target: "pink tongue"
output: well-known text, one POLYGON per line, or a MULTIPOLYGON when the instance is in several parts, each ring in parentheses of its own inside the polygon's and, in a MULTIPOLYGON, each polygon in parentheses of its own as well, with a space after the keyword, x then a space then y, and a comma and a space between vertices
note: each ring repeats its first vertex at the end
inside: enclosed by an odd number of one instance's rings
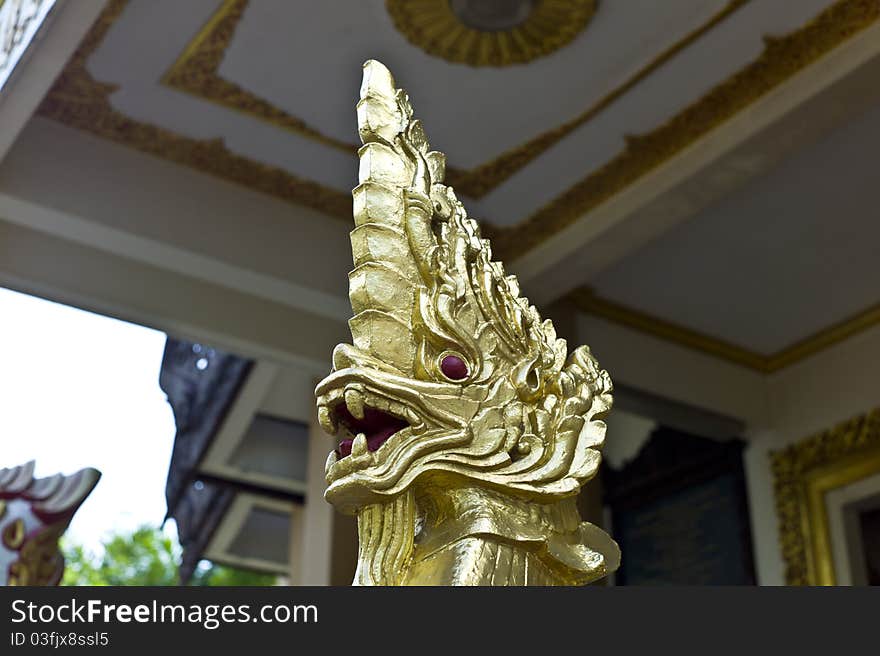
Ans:
MULTIPOLYGON (((364 432, 367 437, 368 451, 375 451, 392 435, 407 426, 407 422, 370 407, 364 409, 364 418, 360 420, 354 418, 343 404, 336 409, 337 414, 351 427, 353 431, 364 432)), ((338 457, 343 458, 351 454, 353 439, 347 439, 340 442, 337 449, 338 457)))
MULTIPOLYGON (((367 446, 369 451, 375 451, 392 435, 399 430, 395 427, 388 427, 380 432, 367 438, 367 446)), ((343 458, 351 454, 353 439, 347 439, 340 442, 337 449, 338 457, 343 458)))

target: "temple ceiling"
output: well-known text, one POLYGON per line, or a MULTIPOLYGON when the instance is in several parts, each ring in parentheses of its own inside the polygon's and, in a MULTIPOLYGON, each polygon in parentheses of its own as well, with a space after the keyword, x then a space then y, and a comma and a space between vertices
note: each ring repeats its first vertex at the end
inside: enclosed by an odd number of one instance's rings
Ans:
MULTIPOLYGON (((450 158, 448 179, 492 238, 498 255, 509 261, 526 255, 691 147, 880 18, 878 3, 861 0, 807 0, 791 3, 750 0, 670 0, 666 2, 548 2, 549 11, 568 12, 567 31, 551 30, 532 2, 508 2, 508 14, 481 14, 474 3, 417 1, 436 20, 424 22, 402 2, 388 1, 297 3, 268 0, 111 0, 40 107, 38 115, 321 212, 330 220, 350 221, 350 191, 357 178, 354 110, 362 61, 375 57, 388 65, 413 97, 434 144, 450 158)), ((609 318, 630 312, 624 323, 646 325, 645 316, 667 322, 694 346, 704 337, 723 346, 703 349, 757 369, 772 370, 767 358, 873 308, 878 299, 862 265, 870 256, 845 236, 829 238, 819 221, 832 208, 803 196, 801 211, 810 240, 827 240, 836 253, 857 247, 844 269, 846 292, 820 312, 809 302, 807 286, 794 294, 785 276, 773 274, 776 254, 792 247, 806 265, 807 242, 791 246, 792 225, 763 220, 780 202, 775 194, 790 187, 797 171, 782 172, 747 199, 730 199, 693 219, 588 280, 594 295, 580 294, 583 308, 609 318), (768 307, 777 332, 756 335, 748 320, 768 307), (613 299, 616 308, 599 312, 598 298, 613 299), (757 251, 756 265, 736 268, 757 251), (693 270, 707 273, 695 282, 693 270), (777 284, 762 284, 772 274, 777 284)))
MULTIPOLYGON (((374 56, 392 66, 424 113, 433 140, 448 154, 453 186, 468 199, 472 213, 503 234, 504 248, 514 255, 618 191, 713 128, 845 37, 828 28, 854 29, 877 18, 869 3, 811 0, 795 3, 769 3, 750 0, 677 0, 661 3, 600 3, 588 22, 570 41, 550 53, 516 65, 477 66, 453 62, 419 48, 396 25, 384 1, 311 3, 307 13, 299 3, 238 0, 193 0, 184 4, 169 1, 112 0, 84 44, 84 70, 102 86, 109 108, 140 125, 156 126, 197 144, 218 143, 228 151, 229 164, 202 165, 210 172, 242 182, 241 167, 269 167, 291 187, 302 186, 301 200, 347 219, 344 203, 356 178, 354 107, 361 61, 374 56), (821 21, 830 39, 805 38, 811 21, 821 21)), ((55 104, 69 105, 98 89, 58 84, 43 113, 72 123, 55 104)), ((91 130, 140 147, 136 129, 117 135, 96 120, 91 130)), ((200 167, 199 158, 158 144, 153 151, 200 167)))

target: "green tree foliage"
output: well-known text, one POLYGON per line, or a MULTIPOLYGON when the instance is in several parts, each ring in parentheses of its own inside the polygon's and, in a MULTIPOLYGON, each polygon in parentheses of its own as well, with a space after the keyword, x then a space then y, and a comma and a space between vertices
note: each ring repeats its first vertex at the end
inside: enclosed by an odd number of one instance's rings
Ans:
MULTIPOLYGON (((103 554, 95 554, 87 550, 83 546, 65 541, 62 546, 66 564, 62 585, 81 586, 85 585, 170 586, 179 584, 177 566, 181 552, 179 545, 161 530, 151 526, 145 525, 130 533, 116 532, 103 541, 103 554)), ((204 561, 197 569, 189 585, 224 586, 266 586, 275 584, 276 576, 247 571, 210 563, 204 561)))

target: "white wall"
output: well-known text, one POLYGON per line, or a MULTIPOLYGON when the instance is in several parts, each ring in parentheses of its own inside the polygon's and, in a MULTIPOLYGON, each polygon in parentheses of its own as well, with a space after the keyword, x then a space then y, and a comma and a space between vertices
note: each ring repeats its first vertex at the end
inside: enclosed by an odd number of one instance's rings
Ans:
POLYGON ((657 422, 645 417, 619 410, 615 410, 607 418, 607 428, 605 444, 602 450, 602 457, 613 469, 620 469, 635 457, 647 441, 651 433, 657 426, 657 422))
POLYGON ((764 425, 768 418, 764 376, 747 368, 662 340, 596 317, 580 314, 577 321, 579 343, 588 344, 602 367, 609 371, 614 382, 627 385, 664 398, 704 409, 751 424, 764 425))

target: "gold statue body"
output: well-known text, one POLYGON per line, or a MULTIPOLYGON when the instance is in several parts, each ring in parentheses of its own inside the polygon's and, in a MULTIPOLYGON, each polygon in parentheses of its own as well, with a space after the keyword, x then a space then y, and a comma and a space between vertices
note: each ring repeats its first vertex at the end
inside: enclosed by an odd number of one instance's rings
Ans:
POLYGON ((606 425, 601 419, 611 407, 611 380, 583 345, 568 355, 566 344, 519 292, 517 280, 491 259, 490 247, 451 189, 443 184, 445 156, 432 150, 406 96, 381 63, 367 61, 357 111, 361 139, 359 184, 353 192, 355 225, 351 239, 355 269, 349 274, 353 345, 340 344, 333 353, 333 372, 315 389, 321 427, 342 440, 326 461, 327 500, 345 513, 357 513, 360 545, 355 585, 579 585, 600 578, 618 567, 618 545, 600 529, 581 520, 574 501, 581 487, 598 469, 606 425))

